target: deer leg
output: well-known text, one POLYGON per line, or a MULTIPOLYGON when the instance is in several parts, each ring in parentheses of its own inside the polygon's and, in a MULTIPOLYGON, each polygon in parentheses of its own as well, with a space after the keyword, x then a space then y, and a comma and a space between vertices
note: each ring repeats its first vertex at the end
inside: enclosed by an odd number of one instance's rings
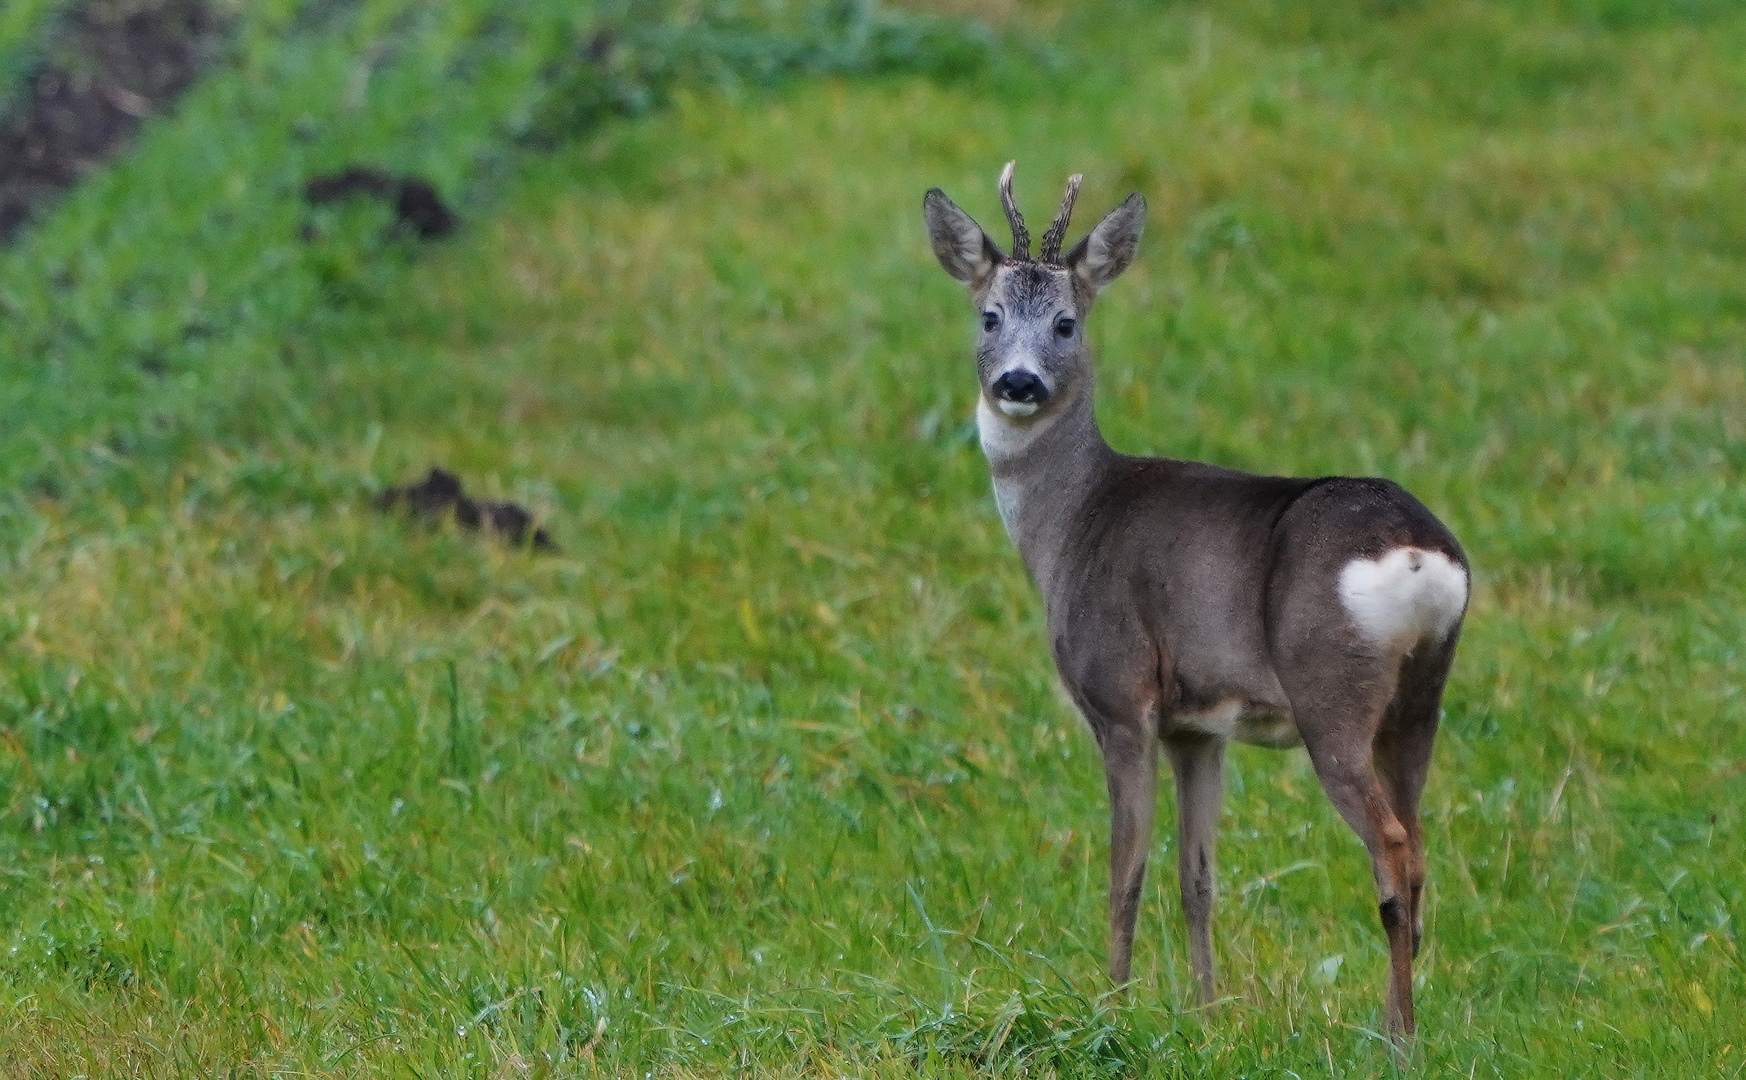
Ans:
POLYGON ((1376 769, 1392 814, 1404 829, 1407 837, 1407 850, 1403 883, 1406 896, 1406 912, 1411 938, 1411 955, 1416 958, 1422 945, 1423 929, 1421 906, 1427 873, 1418 810, 1419 799, 1423 784, 1424 764, 1429 762, 1430 739, 1409 739, 1387 732, 1379 733, 1374 748, 1376 769))
POLYGON ((1423 938, 1422 901, 1427 872, 1418 808, 1432 745, 1432 730, 1391 731, 1385 728, 1378 736, 1374 745, 1375 763, 1391 812, 1407 833, 1407 853, 1404 883, 1413 957, 1418 955, 1423 938))
POLYGON ((1305 740, 1321 784, 1339 813, 1360 837, 1369 851, 1378 897, 1378 911, 1389 945, 1390 971, 1385 1008, 1385 1026, 1392 1035, 1410 1035, 1414 1030, 1412 991, 1413 938, 1410 908, 1413 858, 1409 832, 1396 815, 1385 790, 1373 770, 1368 734, 1362 741, 1340 740, 1318 743, 1305 730, 1305 740))
POLYGON ((1192 971, 1196 984, 1197 1000, 1204 1005, 1216 996, 1210 930, 1215 889, 1214 856, 1217 822, 1221 801, 1224 740, 1214 737, 1166 739, 1165 750, 1172 768, 1177 800, 1178 872, 1180 895, 1187 926, 1192 971))
POLYGON ((1111 810, 1109 969, 1112 981, 1119 987, 1129 981, 1133 938, 1151 833, 1156 787, 1156 744, 1150 729, 1122 727, 1099 733, 1111 810))
POLYGON ((1409 840, 1409 901, 1413 956, 1418 956, 1423 936, 1422 903, 1426 871, 1419 808, 1438 724, 1442 690, 1451 659, 1450 650, 1439 650, 1422 658, 1407 659, 1397 693, 1372 744, 1376 768, 1393 811, 1407 831, 1409 840))

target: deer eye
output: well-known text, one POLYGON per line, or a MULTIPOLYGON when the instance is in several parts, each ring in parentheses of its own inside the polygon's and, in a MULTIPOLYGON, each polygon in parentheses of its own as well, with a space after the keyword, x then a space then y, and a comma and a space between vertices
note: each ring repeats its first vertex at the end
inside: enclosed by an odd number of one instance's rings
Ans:
POLYGON ((1076 325, 1075 320, 1069 317, 1062 317, 1055 322, 1055 331, 1058 336, 1062 338, 1069 338, 1073 335, 1076 325))
POLYGON ((999 315, 993 311, 984 311, 982 318, 982 324, 985 332, 992 332, 997 326, 999 322, 999 315))

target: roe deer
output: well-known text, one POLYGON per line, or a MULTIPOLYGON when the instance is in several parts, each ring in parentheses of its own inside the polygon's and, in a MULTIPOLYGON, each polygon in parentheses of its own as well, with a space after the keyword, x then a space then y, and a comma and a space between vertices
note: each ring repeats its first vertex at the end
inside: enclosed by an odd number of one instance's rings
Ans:
POLYGON ((1133 932, 1151 832, 1159 745, 1172 766, 1178 807, 1178 874, 1198 995, 1205 1002, 1215 994, 1210 934, 1214 843, 1225 745, 1230 739, 1276 747, 1305 746, 1329 800, 1368 848, 1390 955, 1384 1022, 1397 1035, 1414 1031, 1411 964, 1419 946, 1425 869, 1418 806, 1469 589, 1468 563, 1452 533, 1416 499, 1388 480, 1338 477, 1299 479, 1258 476, 1202 463, 1121 455, 1106 444, 1093 417, 1093 370, 1082 326, 1096 294, 1127 268, 1136 253, 1146 205, 1134 192, 1064 255, 1061 248, 1080 180, 1074 175, 1036 258, 1012 195, 1010 162, 998 184, 1014 243, 1008 254, 938 189, 928 191, 923 208, 934 253, 948 274, 967 285, 979 314, 977 422, 1001 518, 1043 599, 1053 660, 1066 690, 1098 740, 1111 805, 1109 974, 1119 986, 1129 979, 1133 932))

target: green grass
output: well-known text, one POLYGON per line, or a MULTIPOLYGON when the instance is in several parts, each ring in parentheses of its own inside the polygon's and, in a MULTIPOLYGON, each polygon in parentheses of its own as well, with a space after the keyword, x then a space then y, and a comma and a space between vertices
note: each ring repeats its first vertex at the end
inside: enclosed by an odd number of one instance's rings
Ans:
MULTIPOLYGON (((55 11, 62 6, 62 0, 11 0, 0 9, 0 80, 7 82, 22 76, 31 46, 35 43, 55 11)), ((0 105, 4 105, 9 99, 10 84, 0 90, 0 105)))
POLYGON ((1042 42, 1052 62, 1003 65, 967 82, 814 80, 774 94, 696 90, 547 153, 506 149, 500 119, 529 93, 522 74, 441 133, 418 126, 432 80, 384 80, 348 106, 329 77, 370 40, 245 34, 240 60, 4 257, 7 424, 1 473, 20 485, 0 524, 0 1067, 9 1075, 616 1075, 1701 1076, 1741 1072, 1746 675, 1746 21, 1723 6, 1352 3, 988 8, 1042 42), (1044 213, 1068 170, 1084 170, 1086 219, 1137 186, 1152 204, 1140 260, 1092 316, 1104 429, 1116 445, 1272 472, 1380 472, 1415 490, 1464 540, 1479 580, 1425 804, 1432 869, 1414 1061, 1399 1066, 1375 1032, 1384 963, 1366 860, 1298 754, 1238 749, 1229 767, 1215 936, 1225 1000, 1194 1011, 1162 813, 1128 1003, 1102 998, 1104 803, 1095 749, 1052 685, 1038 604, 996 520, 971 430, 970 309, 926 251, 919 194, 937 184, 992 225, 994 174, 1015 156, 1025 205, 1044 213), (462 236, 420 252, 348 237, 306 249, 294 242, 298 170, 360 154, 434 172, 468 211, 462 236), (367 494, 436 462, 539 509, 564 552, 543 558, 377 516, 367 494), (148 379, 115 359, 131 346, 165 348, 172 375, 148 379), (313 141, 261 118, 312 114, 313 141), (199 252, 235 253, 192 287, 199 252), (214 208, 236 187, 237 241, 214 208))
POLYGON ((993 36, 981 25, 883 9, 866 0, 772 2, 748 16, 738 1, 611 0, 607 2, 467 0, 438 4, 417 0, 265 0, 227 13, 226 66, 179 103, 174 117, 150 126, 137 150, 76 189, 27 243, 0 252, 0 425, 11 443, 0 457, 0 484, 54 493, 89 481, 119 452, 139 460, 168 461, 256 422, 250 402, 273 411, 311 388, 283 368, 296 343, 391 289, 411 250, 384 234, 381 209, 312 213, 298 196, 308 177, 361 163, 422 176, 468 217, 491 213, 530 147, 560 142, 614 114, 647 111, 677 84, 742 90, 812 72, 884 72, 947 67, 968 73, 987 66, 993 36), (618 43, 603 75, 581 60, 584 44, 602 24, 618 43), (313 223, 321 239, 302 238, 313 223))

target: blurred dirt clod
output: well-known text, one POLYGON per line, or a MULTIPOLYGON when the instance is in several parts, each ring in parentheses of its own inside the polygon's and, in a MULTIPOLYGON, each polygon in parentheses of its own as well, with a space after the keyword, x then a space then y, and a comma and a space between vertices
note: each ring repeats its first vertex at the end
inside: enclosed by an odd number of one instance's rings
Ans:
POLYGON ((376 497, 375 506, 384 511, 402 509, 421 519, 436 520, 451 515, 461 527, 471 530, 489 530, 514 545, 519 546, 529 543, 537 551, 555 551, 557 546, 545 529, 535 526, 531 513, 517 503, 506 501, 477 500, 465 494, 460 477, 434 465, 423 480, 404 486, 391 487, 376 497))
POLYGON ((316 177, 308 181, 304 189, 305 199, 312 205, 323 205, 358 196, 377 198, 393 205, 400 227, 409 229, 423 239, 439 239, 452 233, 458 225, 457 217, 429 183, 416 177, 395 175, 374 167, 354 166, 341 171, 316 177))
POLYGON ((223 28, 204 0, 84 0, 58 17, 20 96, 0 115, 0 244, 9 241, 39 211, 88 172, 119 152, 145 117, 169 105, 190 86, 212 55, 223 28))

